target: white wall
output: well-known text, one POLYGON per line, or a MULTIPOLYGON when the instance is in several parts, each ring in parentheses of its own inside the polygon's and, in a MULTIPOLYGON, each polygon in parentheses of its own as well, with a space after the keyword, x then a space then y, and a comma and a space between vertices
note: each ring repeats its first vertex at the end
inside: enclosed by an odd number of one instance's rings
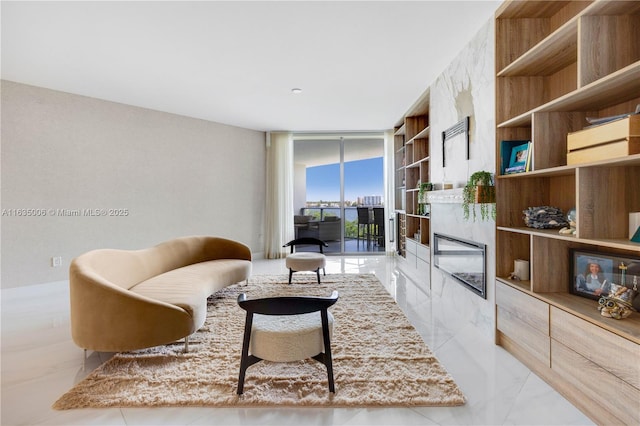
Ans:
MULTIPOLYGON (((457 187, 464 185, 470 174, 478 170, 495 171, 495 111, 494 54, 494 24, 491 18, 430 88, 431 128, 430 150, 431 158, 431 180, 438 185, 444 181, 455 183, 457 187), (446 167, 442 167, 442 144, 441 133, 465 117, 471 115, 470 138, 470 159, 467 160, 462 136, 457 136, 449 141, 446 167)), ((454 300, 460 314, 460 326, 464 326, 465 322, 471 322, 492 337, 494 330, 494 319, 495 243, 495 221, 464 221, 462 211, 462 205, 458 203, 432 203, 431 216, 431 231, 486 244, 486 266, 487 300, 483 299, 460 285, 455 280, 432 265, 431 287, 433 292, 454 300)))
POLYGON ((88 250, 105 247, 131 249, 147 247, 178 236, 204 234, 231 238, 248 244, 257 257, 263 250, 265 195, 265 133, 10 82, 2 80, 2 210, 2 288, 16 287, 67 279, 69 262, 74 257, 88 250), (87 216, 85 209, 125 209, 127 216, 87 216), (46 216, 33 217, 15 216, 13 209, 43 209, 46 216), (51 256, 62 256, 62 267, 51 268, 51 256), (58 209, 80 211, 80 216, 63 216, 58 209))

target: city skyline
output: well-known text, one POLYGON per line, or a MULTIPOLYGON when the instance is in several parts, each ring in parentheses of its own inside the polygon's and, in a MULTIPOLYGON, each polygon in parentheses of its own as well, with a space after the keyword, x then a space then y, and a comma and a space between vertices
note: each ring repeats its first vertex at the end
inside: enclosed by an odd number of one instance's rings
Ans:
MULTIPOLYGON (((384 205, 384 201, 382 196, 366 196, 364 197, 359 197, 355 200, 345 200, 344 205, 345 207, 364 206, 379 206, 384 205)), ((312 208, 317 207, 321 207, 340 208, 340 200, 306 200, 306 207, 312 208)))
MULTIPOLYGON (((357 202, 358 198, 362 198, 370 196, 380 196, 384 203, 383 166, 383 157, 377 157, 369 159, 345 162, 344 167, 345 202, 357 202)), ((306 186, 307 194, 305 199, 309 202, 338 202, 340 198, 340 167, 339 163, 318 166, 308 167, 306 171, 306 186)))

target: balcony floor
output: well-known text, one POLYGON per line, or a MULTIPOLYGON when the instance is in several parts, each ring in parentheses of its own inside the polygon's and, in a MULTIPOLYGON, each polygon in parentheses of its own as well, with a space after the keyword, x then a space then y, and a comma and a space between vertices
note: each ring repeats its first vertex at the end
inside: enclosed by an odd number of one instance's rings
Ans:
MULTIPOLYGON (((371 241, 368 245, 366 240, 361 238, 360 240, 352 238, 345 239, 345 249, 344 253, 341 253, 340 241, 329 241, 326 243, 330 246, 323 251, 327 254, 365 254, 385 254, 385 246, 374 243, 371 241)), ((301 251, 317 251, 317 246, 314 247, 310 246, 308 247, 302 246, 300 247, 296 247, 296 250, 301 251)))

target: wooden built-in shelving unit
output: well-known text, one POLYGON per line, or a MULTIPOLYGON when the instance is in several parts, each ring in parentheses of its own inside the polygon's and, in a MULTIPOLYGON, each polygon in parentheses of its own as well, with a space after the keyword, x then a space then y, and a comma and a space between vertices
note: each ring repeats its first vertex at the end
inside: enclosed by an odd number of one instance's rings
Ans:
POLYGON ((495 30, 497 171, 502 161, 500 143, 504 140, 530 140, 533 147, 532 172, 496 177, 497 206, 496 231, 496 340, 598 423, 640 424, 640 312, 620 321, 599 315, 596 301, 571 294, 569 289, 574 278, 570 266, 570 249, 611 253, 640 258, 640 244, 629 241, 628 230, 629 213, 640 211, 640 155, 567 166, 567 134, 587 127, 586 117, 605 117, 633 112, 640 99, 640 1, 602 1, 507 1, 496 11, 495 30), (558 231, 527 228, 522 219, 526 207, 554 205, 565 211, 575 207, 577 214, 576 236, 559 235, 558 231), (530 261, 530 281, 515 281, 508 279, 516 258, 530 261))
POLYGON ((422 262, 427 264, 424 272, 428 273, 430 228, 430 218, 419 199, 419 184, 430 182, 429 162, 430 158, 429 149, 430 132, 429 121, 429 91, 427 90, 414 104, 397 124, 395 128, 395 160, 396 172, 395 179, 396 201, 396 214, 398 218, 398 254, 407 259, 409 263, 419 268, 422 262))

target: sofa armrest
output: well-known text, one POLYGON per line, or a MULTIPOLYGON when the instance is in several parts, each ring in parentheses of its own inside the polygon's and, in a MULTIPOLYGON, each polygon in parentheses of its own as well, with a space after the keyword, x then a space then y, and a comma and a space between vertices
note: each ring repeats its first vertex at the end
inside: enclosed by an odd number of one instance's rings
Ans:
POLYGON ((224 259, 231 259, 252 260, 252 254, 250 248, 246 245, 237 241, 218 237, 202 237, 206 239, 204 243, 205 256, 207 260, 224 259))
POLYGON ((70 267, 70 283, 71 325, 72 338, 79 347, 92 350, 110 352, 134 350, 172 342, 194 332, 192 319, 186 311, 179 307, 142 296, 120 287, 91 272, 85 271, 73 261, 70 267))

